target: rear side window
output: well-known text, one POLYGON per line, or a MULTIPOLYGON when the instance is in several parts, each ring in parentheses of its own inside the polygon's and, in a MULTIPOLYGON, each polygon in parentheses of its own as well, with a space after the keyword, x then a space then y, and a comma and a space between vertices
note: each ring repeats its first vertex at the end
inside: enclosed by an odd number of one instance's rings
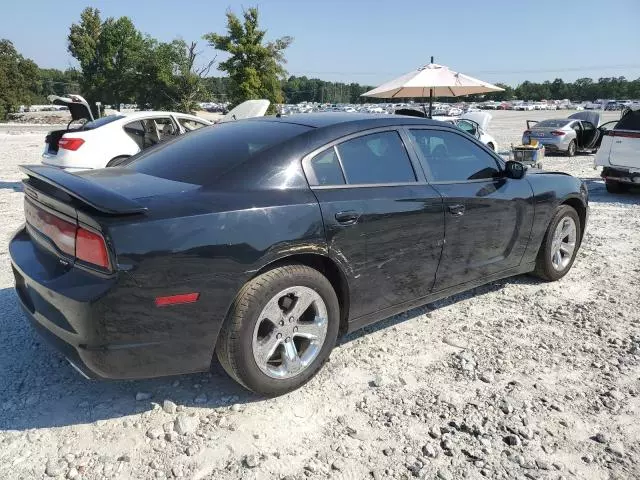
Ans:
POLYGON ((632 130, 636 131, 640 131, 640 110, 632 111, 621 118, 619 122, 616 124, 615 129, 632 130))
POLYGON ((188 118, 178 117, 178 121, 183 128, 187 132, 193 131, 203 127, 207 125, 207 124, 188 118))
POLYGON ((201 128, 187 135, 178 137, 134 158, 127 166, 135 171, 171 180, 205 186, 212 184, 217 178, 248 160, 251 156, 303 133, 307 132, 310 128, 305 126, 281 122, 259 121, 245 121, 221 123, 207 128, 201 128))
POLYGON ((416 177, 411 162, 401 138, 396 130, 365 135, 343 142, 336 147, 339 154, 346 179, 348 184, 370 184, 416 182, 416 177))
POLYGON ((345 182, 341 167, 336 152, 335 147, 333 147, 320 153, 311 159, 310 165, 315 177, 315 181, 314 184, 323 186, 334 185, 340 185, 345 184, 345 182))

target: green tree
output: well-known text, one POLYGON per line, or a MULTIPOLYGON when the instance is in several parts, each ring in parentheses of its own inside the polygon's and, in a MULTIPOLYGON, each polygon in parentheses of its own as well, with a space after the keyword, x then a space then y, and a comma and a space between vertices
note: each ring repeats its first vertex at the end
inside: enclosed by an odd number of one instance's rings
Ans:
POLYGON ((243 11, 242 21, 232 12, 227 12, 227 34, 208 33, 203 37, 214 48, 229 54, 229 59, 219 64, 219 69, 227 73, 231 79, 229 97, 232 104, 237 104, 249 99, 265 98, 276 104, 283 102, 282 85, 286 72, 283 66, 285 62, 284 52, 292 42, 292 38, 287 36, 269 42, 265 41, 266 30, 260 29, 258 23, 259 14, 257 8, 250 8, 243 11))
POLYGON ((26 59, 18 53, 11 41, 2 38, 0 41, 0 119, 5 119, 8 113, 15 112, 21 104, 30 104, 36 97, 36 92, 38 88, 39 76, 39 70, 37 66, 33 61, 26 59))

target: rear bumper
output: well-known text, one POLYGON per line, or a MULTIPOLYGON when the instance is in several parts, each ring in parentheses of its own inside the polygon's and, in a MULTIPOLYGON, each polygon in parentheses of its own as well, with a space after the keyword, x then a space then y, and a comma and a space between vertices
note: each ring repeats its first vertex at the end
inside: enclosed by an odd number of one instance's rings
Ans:
POLYGON ((636 185, 640 186, 640 172, 634 171, 628 169, 618 168, 604 167, 601 173, 601 177, 606 180, 629 184, 636 185))
POLYGON ((204 371, 209 369, 216 338, 186 328, 181 316, 186 313, 181 310, 154 309, 153 302, 146 302, 140 298, 140 289, 121 274, 110 277, 103 277, 72 267, 62 265, 56 256, 42 250, 31 241, 26 230, 20 229, 9 244, 17 295, 28 321, 40 335, 63 354, 76 369, 89 378, 116 379, 135 379, 204 371))

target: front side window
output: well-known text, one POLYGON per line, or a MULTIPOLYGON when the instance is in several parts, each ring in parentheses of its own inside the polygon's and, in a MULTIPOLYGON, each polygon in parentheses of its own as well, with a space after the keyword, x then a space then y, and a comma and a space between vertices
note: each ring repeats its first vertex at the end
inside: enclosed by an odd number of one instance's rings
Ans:
POLYGON ((500 171, 497 161, 488 153, 472 141, 462 135, 451 132, 439 130, 410 129, 410 135, 421 153, 427 170, 434 182, 462 182, 471 180, 488 179, 495 177, 500 171))
POLYGON ((395 131, 388 131, 361 136, 341 143, 336 148, 340 157, 347 184, 376 184, 393 183, 416 182, 416 177, 411 162, 400 135, 395 131))

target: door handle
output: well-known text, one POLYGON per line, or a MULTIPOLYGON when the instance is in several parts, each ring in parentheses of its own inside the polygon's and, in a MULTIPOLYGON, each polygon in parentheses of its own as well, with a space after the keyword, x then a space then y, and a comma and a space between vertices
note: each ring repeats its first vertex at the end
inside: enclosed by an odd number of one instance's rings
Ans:
POLYGON ((355 224, 358 220, 361 214, 352 210, 347 211, 343 211, 335 213, 335 218, 338 223, 344 225, 348 225, 355 224))
POLYGON ((464 215, 465 211, 465 206, 461 204, 456 204, 454 205, 450 205, 449 204, 448 209, 450 213, 451 214, 455 216, 460 216, 464 215))

